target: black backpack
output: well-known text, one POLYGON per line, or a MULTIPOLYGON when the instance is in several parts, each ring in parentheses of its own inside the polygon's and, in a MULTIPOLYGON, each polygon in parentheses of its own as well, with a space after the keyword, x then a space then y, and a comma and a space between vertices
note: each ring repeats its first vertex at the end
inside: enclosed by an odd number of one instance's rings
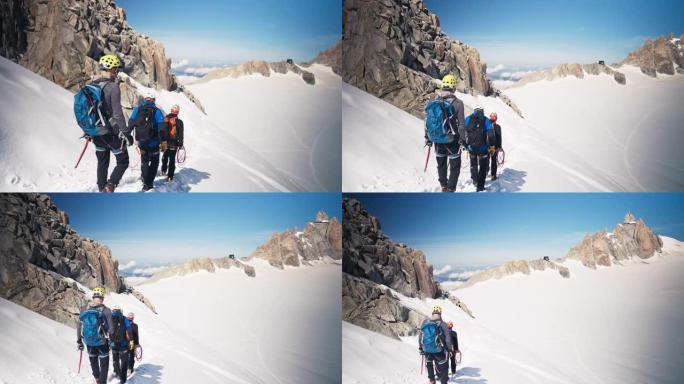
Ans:
POLYGON ((481 113, 474 113, 470 118, 465 130, 466 134, 466 145, 471 147, 479 148, 486 144, 485 133, 485 116, 481 113))
POLYGON ((140 107, 133 123, 133 129, 135 129, 135 140, 139 142, 143 142, 153 138, 156 134, 155 112, 156 108, 152 105, 145 105, 140 107))
POLYGON ((112 326, 113 328, 111 333, 110 331, 110 341, 117 347, 121 345, 126 338, 125 323, 125 319, 123 315, 119 312, 114 312, 112 315, 112 326))

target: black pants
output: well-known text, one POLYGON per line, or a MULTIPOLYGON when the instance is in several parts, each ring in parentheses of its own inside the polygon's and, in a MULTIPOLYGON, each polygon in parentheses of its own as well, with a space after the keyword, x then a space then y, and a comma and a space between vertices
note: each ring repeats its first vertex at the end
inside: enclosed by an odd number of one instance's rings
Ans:
POLYGON ((117 186, 129 164, 129 158, 127 148, 118 137, 112 134, 108 134, 101 136, 97 136, 93 138, 93 142, 96 147, 96 154, 98 163, 97 168, 97 181, 98 189, 102 190, 108 182, 113 185, 117 186), (110 153, 114 154, 116 161, 116 165, 111 174, 109 181, 107 178, 110 160, 110 153))
POLYGON ((128 363, 128 369, 131 373, 133 371, 135 363, 135 350, 131 351, 129 351, 128 356, 129 354, 128 363))
POLYGON ((162 157, 162 165, 161 167, 162 173, 166 173, 168 169, 167 177, 173 178, 175 171, 175 164, 176 158, 177 148, 169 147, 164 153, 162 157))
POLYGON ((456 353, 454 352, 455 353, 450 353, 451 372, 453 374, 457 373, 456 372, 457 367, 456 360, 456 353))
POLYGON ((491 176, 493 177, 497 175, 498 161, 498 151, 493 155, 491 157, 491 176))
POLYGON ((113 363, 114 372, 123 384, 126 382, 128 371, 129 351, 125 348, 121 350, 112 349, 113 363))
POLYGON ((477 191, 483 191, 484 189, 485 182, 488 171, 489 159, 490 156, 486 153, 481 155, 470 153, 470 165, 471 179, 475 182, 477 191))
POLYGON ((108 372, 110 351, 108 345, 105 345, 97 347, 87 347, 87 351, 89 358, 93 375, 95 379, 97 384, 106 384, 108 372))
POLYGON ((432 381, 439 379, 441 384, 447 384, 448 378, 449 363, 448 358, 445 351, 439 353, 426 353, 425 356, 426 366, 429 380, 432 381))
POLYGON ((141 155, 141 169, 143 184, 151 189, 153 186, 154 180, 156 176, 159 164, 159 148, 154 148, 140 147, 141 155))
POLYGON ((439 182, 442 188, 447 188, 450 190, 455 190, 460 172, 461 162, 461 157, 459 151, 459 144, 455 141, 447 144, 435 143, 435 152, 436 156, 439 182), (448 165, 448 173, 447 170, 447 163, 448 165))

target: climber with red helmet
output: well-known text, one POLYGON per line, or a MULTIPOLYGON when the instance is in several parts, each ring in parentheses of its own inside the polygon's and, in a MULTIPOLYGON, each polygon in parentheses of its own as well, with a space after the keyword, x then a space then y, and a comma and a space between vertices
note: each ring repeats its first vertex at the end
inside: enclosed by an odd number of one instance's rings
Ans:
POLYGON ((183 147, 184 133, 184 125, 182 120, 178 117, 180 109, 178 105, 173 105, 170 110, 170 113, 165 117, 164 122, 166 126, 167 137, 164 154, 163 153, 161 171, 163 175, 167 176, 167 181, 172 183, 175 172, 175 163, 177 150, 183 147))

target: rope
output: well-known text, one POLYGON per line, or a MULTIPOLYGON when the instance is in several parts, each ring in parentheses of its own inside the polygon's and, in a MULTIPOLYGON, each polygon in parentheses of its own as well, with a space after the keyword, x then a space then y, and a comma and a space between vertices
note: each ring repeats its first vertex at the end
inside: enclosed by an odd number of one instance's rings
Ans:
POLYGON ((505 152, 501 147, 497 152, 497 163, 500 167, 501 166, 505 163, 505 152))
POLYGON ((135 349, 135 357, 137 361, 141 361, 143 357, 143 350, 141 346, 139 344, 135 349))
POLYGON ((137 162, 133 165, 132 165, 128 167, 132 170, 138 170, 140 169, 141 155, 140 150, 136 141, 135 145, 135 149, 137 153, 137 162))
POLYGON ((176 154, 176 160, 177 164, 183 164, 186 160, 186 150, 184 146, 183 147, 179 147, 176 154))

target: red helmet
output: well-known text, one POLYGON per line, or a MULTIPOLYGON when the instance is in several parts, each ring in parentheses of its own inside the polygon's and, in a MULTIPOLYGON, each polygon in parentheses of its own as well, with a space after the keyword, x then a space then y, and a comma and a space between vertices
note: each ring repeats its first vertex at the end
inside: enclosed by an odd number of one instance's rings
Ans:
POLYGON ((493 111, 490 115, 490 119, 492 122, 496 122, 497 121, 498 115, 495 113, 493 111))
POLYGON ((453 328, 453 322, 449 321, 448 324, 448 328, 451 329, 453 328))

